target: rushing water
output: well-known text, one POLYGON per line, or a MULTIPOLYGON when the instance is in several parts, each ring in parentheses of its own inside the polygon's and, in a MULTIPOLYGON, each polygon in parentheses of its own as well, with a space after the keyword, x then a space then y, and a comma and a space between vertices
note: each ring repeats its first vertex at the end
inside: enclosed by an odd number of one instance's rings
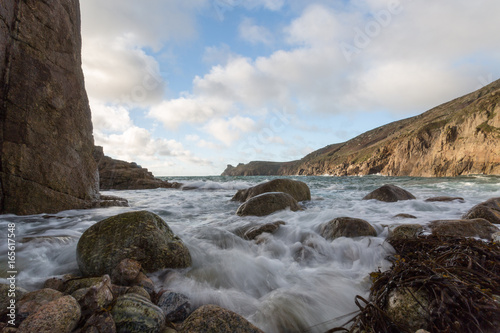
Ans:
POLYGON ((78 239, 87 228, 104 218, 124 212, 136 210, 148 210, 160 215, 183 240, 191 252, 194 264, 189 269, 160 271, 151 275, 158 288, 166 288, 189 295, 195 307, 204 304, 217 304, 241 314, 266 332, 322 332, 346 320, 333 320, 357 310, 353 300, 356 295, 368 296, 370 284, 368 274, 374 270, 387 268, 389 264, 385 259, 393 250, 385 241, 389 225, 408 223, 425 223, 437 219, 456 219, 476 204, 493 197, 500 197, 500 176, 474 176, 453 178, 371 177, 290 177, 306 182, 311 190, 312 200, 303 204, 306 209, 298 212, 280 211, 266 217, 240 217, 235 215, 239 203, 229 201, 236 191, 272 179, 271 177, 188 177, 172 179, 195 189, 186 191, 167 189, 118 191, 107 191, 102 193, 121 196, 129 200, 130 207, 64 211, 57 214, 24 216, 0 215, 1 242, 0 282, 6 283, 7 228, 9 223, 15 223, 17 246, 16 250, 17 286, 32 290, 40 287, 48 277, 78 272, 75 253, 78 239), (361 218, 371 222, 379 236, 358 239, 340 238, 328 242, 317 233, 320 225, 340 215, 361 218), (361 200, 364 195, 387 183, 402 187, 415 195, 417 200, 388 203, 361 200), (258 242, 243 240, 233 233, 237 228, 251 224, 262 224, 282 220, 286 222, 274 235, 264 234, 258 242), (426 198, 437 196, 461 196, 466 202, 424 202, 426 198), (399 213, 413 214, 418 219, 398 219, 393 216, 399 213))

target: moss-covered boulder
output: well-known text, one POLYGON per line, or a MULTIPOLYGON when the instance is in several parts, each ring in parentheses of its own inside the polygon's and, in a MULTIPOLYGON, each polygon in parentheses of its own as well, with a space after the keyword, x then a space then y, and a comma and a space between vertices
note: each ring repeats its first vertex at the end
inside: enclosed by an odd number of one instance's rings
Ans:
POLYGON ((236 213, 240 216, 265 216, 273 213, 277 211, 286 209, 288 208, 293 211, 297 211, 301 209, 296 200, 290 195, 286 193, 278 192, 273 192, 271 193, 265 193, 251 198, 241 205, 238 209, 236 213))
POLYGON ((195 311, 185 320, 181 329, 180 333, 242 333, 262 333, 264 332, 249 322, 241 316, 233 312, 215 305, 204 305, 195 311))
POLYGON ((496 224, 500 224, 500 198, 492 198, 475 206, 462 217, 466 219, 471 219, 482 218, 487 220, 491 223, 496 224))
POLYGON ((492 234, 500 230, 493 224, 482 218, 475 218, 477 219, 463 220, 440 220, 432 221, 429 225, 432 231, 432 234, 438 236, 465 237, 479 237, 485 239, 491 240, 492 234))
POLYGON ((370 223, 364 220, 356 218, 346 217, 338 217, 324 224, 320 228, 320 233, 324 238, 328 240, 332 240, 341 237, 350 237, 371 236, 375 236, 377 235, 376 231, 370 223))
POLYGON ((165 316, 163 310, 149 301, 148 299, 137 294, 132 293, 121 296, 117 298, 116 302, 111 311, 116 327, 117 333, 159 333, 164 328, 165 322, 165 316))
POLYGON ((381 187, 373 191, 364 197, 363 200, 368 200, 373 199, 385 202, 395 202, 403 200, 410 200, 417 199, 411 193, 397 186, 390 184, 381 187))
POLYGON ((77 262, 82 273, 86 276, 93 276, 111 274, 116 266, 124 259, 133 259, 141 263, 143 269, 147 272, 151 272, 166 268, 183 268, 191 266, 191 257, 189 251, 180 238, 176 236, 165 222, 158 215, 145 211, 136 211, 117 215, 98 222, 84 232, 77 245, 77 262))
POLYGON ((429 297, 423 290, 418 290, 411 288, 397 288, 392 290, 389 294, 385 310, 390 319, 400 327, 404 327, 409 332, 414 332, 420 329, 427 329, 429 326, 427 312, 430 304, 429 297))
POLYGON ((264 193, 273 192, 283 192, 288 194, 292 196, 296 201, 300 201, 311 200, 311 196, 309 187, 303 182, 290 179, 275 179, 268 182, 261 184, 255 186, 247 189, 240 190, 235 194, 231 200, 236 201, 244 202, 251 198, 264 193))

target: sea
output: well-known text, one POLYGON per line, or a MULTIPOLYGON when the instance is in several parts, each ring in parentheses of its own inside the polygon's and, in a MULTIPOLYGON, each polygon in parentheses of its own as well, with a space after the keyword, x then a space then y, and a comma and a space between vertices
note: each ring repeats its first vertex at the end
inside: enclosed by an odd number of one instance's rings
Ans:
POLYGON ((302 202, 304 210, 296 212, 285 210, 263 217, 242 217, 235 215, 240 203, 230 200, 237 191, 279 177, 176 177, 167 179, 183 183, 186 189, 171 189, 104 191, 103 194, 120 196, 128 200, 131 207, 120 207, 63 211, 56 214, 42 214, 26 216, 0 215, 1 242, 0 283, 7 283, 7 237, 9 226, 14 226, 16 245, 15 255, 16 285, 29 290, 40 289, 46 279, 70 273, 77 274, 76 251, 77 242, 84 231, 92 225, 110 216, 136 210, 147 210, 160 215, 189 248, 194 264, 188 269, 167 269, 150 274, 158 289, 167 289, 185 294, 190 298, 193 308, 206 304, 216 304, 240 314, 265 332, 322 332, 342 324, 356 314, 359 309, 355 303, 355 296, 369 297, 370 272, 389 269, 393 248, 385 241, 390 229, 397 225, 412 223, 426 224, 433 220, 444 219, 458 219, 476 204, 494 197, 500 197, 500 176, 477 175, 449 178, 390 177, 371 175, 356 177, 308 176, 285 177, 305 182, 311 190, 312 201, 302 202), (377 232, 377 237, 324 239, 319 233, 321 225, 337 217, 351 217, 364 219, 373 225, 377 232), (391 203, 361 199, 367 194, 385 184, 391 184, 404 188, 418 199, 391 203), (286 222, 273 234, 263 234, 255 241, 243 240, 234 232, 243 226, 263 224, 276 221, 286 222), (439 202, 426 202, 425 199, 438 196, 461 196, 465 201, 439 202), (415 215, 415 219, 395 218, 400 213, 415 215))

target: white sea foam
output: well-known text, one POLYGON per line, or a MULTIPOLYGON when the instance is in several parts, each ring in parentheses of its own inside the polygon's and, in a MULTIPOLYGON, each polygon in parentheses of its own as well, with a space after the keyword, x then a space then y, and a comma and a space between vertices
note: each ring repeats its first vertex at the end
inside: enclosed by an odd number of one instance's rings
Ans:
MULTIPOLYGON (((311 189, 313 201, 303 203, 305 210, 297 212, 281 211, 265 217, 238 217, 235 213, 240 203, 229 201, 237 190, 268 180, 273 177, 198 177, 171 179, 185 184, 190 190, 163 189, 128 191, 110 191, 103 193, 121 196, 129 200, 131 207, 66 211, 51 215, 16 216, 12 215, 0 215, 0 228, 6 230, 8 222, 16 222, 18 285, 28 289, 40 288, 43 282, 49 277, 78 272, 75 252, 78 238, 91 225, 107 217, 133 210, 148 210, 160 215, 185 242, 193 256, 193 267, 182 270, 164 270, 151 275, 159 288, 168 288, 188 295, 195 306, 209 303, 221 305, 243 315, 266 332, 323 332, 340 323, 331 320, 356 310, 354 298, 357 294, 366 297, 369 292, 369 272, 389 267, 385 257, 392 253, 392 248, 384 241, 390 225, 409 223, 426 223, 438 219, 456 219, 476 204, 493 197, 500 197, 500 177, 419 178, 370 176, 337 178, 321 177, 291 177, 307 183, 311 189), (320 225, 340 215, 365 219, 375 227, 379 236, 359 239, 340 238, 329 242, 319 235, 320 225), (373 200, 360 200, 369 192, 387 183, 402 187, 414 194, 418 200, 385 203, 373 200), (245 225, 273 222, 278 220, 287 222, 276 233, 260 235, 258 242, 244 240, 234 234, 235 230, 245 225), (425 202, 426 198, 445 195, 463 197, 466 202, 425 202), (398 219, 393 217, 400 212, 415 215, 417 219, 398 219)), ((3 241, 0 245, 3 254, 7 251, 6 232, 1 232, 3 241)), ((0 277, 5 278, 6 257, 2 255, 0 277)))

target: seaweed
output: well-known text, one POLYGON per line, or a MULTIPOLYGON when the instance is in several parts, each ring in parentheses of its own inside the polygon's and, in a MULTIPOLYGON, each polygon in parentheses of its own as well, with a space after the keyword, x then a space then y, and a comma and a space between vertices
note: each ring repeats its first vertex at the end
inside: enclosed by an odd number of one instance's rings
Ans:
POLYGON ((341 327, 332 328, 328 333, 333 332, 370 333, 375 332, 400 333, 415 332, 392 321, 386 310, 386 306, 390 292, 395 289, 423 292, 428 297, 429 305, 425 306, 419 303, 425 315, 426 329, 431 332, 468 332, 472 333, 485 332, 497 332, 500 325, 500 302, 498 298, 500 294, 500 245, 470 238, 459 238, 432 236, 420 236, 414 239, 394 240, 390 242, 398 254, 391 257, 392 265, 388 271, 371 273, 372 285, 369 300, 356 295, 355 302, 361 311, 341 327))

